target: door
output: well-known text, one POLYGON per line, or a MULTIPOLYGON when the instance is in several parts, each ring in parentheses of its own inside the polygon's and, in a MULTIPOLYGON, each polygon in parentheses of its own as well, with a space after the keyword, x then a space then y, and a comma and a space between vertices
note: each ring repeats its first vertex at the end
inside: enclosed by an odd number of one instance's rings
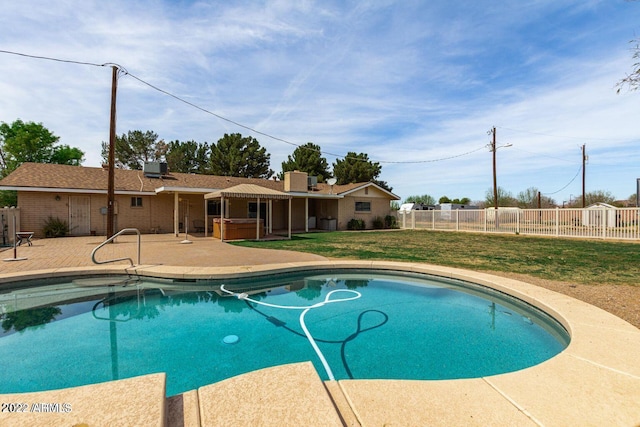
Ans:
POLYGON ((90 235, 90 196, 70 196, 69 201, 69 234, 77 236, 82 235, 90 235))

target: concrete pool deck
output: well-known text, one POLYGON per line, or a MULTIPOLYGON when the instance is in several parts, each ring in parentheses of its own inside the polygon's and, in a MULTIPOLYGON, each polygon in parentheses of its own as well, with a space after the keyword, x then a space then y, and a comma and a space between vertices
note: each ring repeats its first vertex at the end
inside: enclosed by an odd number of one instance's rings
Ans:
MULTIPOLYGON (((237 425, 307 425, 392 426, 452 425, 567 426, 640 426, 640 330, 607 312, 578 300, 524 282, 472 271, 413 263, 329 260, 319 256, 294 252, 240 248, 208 238, 190 236, 191 244, 180 244, 184 236, 148 235, 142 238, 141 265, 130 269, 126 263, 95 266, 90 259, 91 250, 102 241, 100 237, 35 240, 32 247, 18 247, 18 257, 28 257, 26 261, 9 261, 0 263, 0 287, 18 278, 93 273, 97 271, 177 278, 235 277, 277 271, 341 267, 390 269, 426 273, 470 281, 506 292, 541 308, 561 322, 571 335, 571 343, 562 353, 536 366, 512 373, 473 379, 438 381, 351 380, 323 382, 307 364, 295 364, 258 371, 165 399, 157 387, 163 387, 163 378, 152 378, 155 385, 148 404, 160 418, 157 425, 182 426, 221 425, 232 420, 237 425)), ((79 393, 69 392, 76 412, 56 415, 65 425, 93 420, 108 426, 108 410, 100 418, 82 417, 80 401, 100 404, 106 385, 85 386, 79 393)), ((135 236, 122 236, 115 245, 108 245, 98 253, 98 259, 130 256, 135 260, 135 236)), ((0 412, 0 425, 55 425, 46 414, 8 414, 0 412)), ((29 396, 19 395, 0 395, 1 402, 18 402, 29 396)), ((136 417, 136 408, 127 405, 115 412, 135 411, 130 416, 136 417)), ((13 250, 0 252, 0 258, 12 258, 13 250)), ((137 386, 129 385, 130 394, 140 397, 137 386)), ((149 378, 138 378, 148 388, 149 378)), ((148 417, 148 408, 140 417, 148 417)))

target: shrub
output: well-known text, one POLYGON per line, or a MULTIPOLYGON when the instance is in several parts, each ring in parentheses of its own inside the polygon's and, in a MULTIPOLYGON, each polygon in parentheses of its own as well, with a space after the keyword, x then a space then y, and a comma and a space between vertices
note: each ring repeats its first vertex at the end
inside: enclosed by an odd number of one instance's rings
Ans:
POLYGON ((398 228, 397 224, 397 220, 395 216, 393 215, 386 215, 384 219, 384 224, 385 228, 398 228))
POLYGON ((360 219, 356 219, 354 218, 349 221, 347 225, 348 230, 364 230, 365 228, 365 224, 364 220, 360 219))
POLYGON ((380 217, 375 217, 373 220, 372 224, 374 229, 381 229, 385 228, 385 224, 384 220, 380 217))
POLYGON ((46 238, 65 237, 69 231, 69 226, 67 222, 58 218, 54 218, 49 216, 45 223, 43 230, 43 233, 46 238))

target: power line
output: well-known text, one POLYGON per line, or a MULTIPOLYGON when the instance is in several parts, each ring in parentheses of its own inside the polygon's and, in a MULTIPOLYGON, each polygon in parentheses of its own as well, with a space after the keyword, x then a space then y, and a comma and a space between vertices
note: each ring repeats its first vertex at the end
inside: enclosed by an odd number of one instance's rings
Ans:
POLYGON ((600 138, 594 138, 590 137, 588 138, 582 137, 568 136, 564 136, 548 134, 515 129, 499 126, 497 126, 498 128, 515 132, 523 133, 540 136, 544 136, 553 138, 564 139, 570 139, 582 141, 603 141, 607 142, 618 141, 627 141, 631 138, 608 139, 600 138))
POLYGON ((554 192, 548 193, 540 193, 546 196, 552 195, 560 192, 567 188, 578 176, 580 173, 582 169, 582 164, 578 169, 578 170, 574 176, 565 186, 558 190, 554 192))
MULTIPOLYGON (((316 150, 272 135, 250 127, 220 115, 182 98, 156 86, 130 73, 125 73, 133 78, 143 84, 157 91, 199 110, 211 115, 217 118, 233 124, 237 126, 248 130, 252 132, 283 143, 307 150, 319 152, 321 154, 333 156, 339 158, 362 160, 357 157, 352 157, 321 150, 316 150)), ((468 155, 486 148, 483 146, 476 149, 463 153, 442 158, 428 160, 410 161, 389 161, 381 160, 377 163, 394 164, 414 164, 435 162, 447 160, 468 155)))
POLYGON ((74 64, 81 65, 87 65, 99 67, 113 66, 114 65, 120 68, 125 69, 117 64, 109 63, 98 64, 96 63, 79 61, 73 60, 69 60, 57 58, 27 54, 16 52, 4 50, 0 50, 0 53, 4 53, 13 55, 35 59, 46 60, 57 62, 74 64))
POLYGON ((560 158, 558 157, 548 155, 524 150, 518 148, 514 148, 514 150, 521 151, 526 153, 549 158, 562 161, 569 163, 574 163, 574 161, 569 160, 560 158))
MULTIPOLYGON (((321 154, 332 156, 338 158, 361 160, 359 157, 352 157, 320 150, 315 150, 310 148, 261 131, 220 115, 212 111, 193 103, 148 82, 127 71, 124 67, 114 63, 105 63, 101 64, 89 62, 62 59, 50 57, 26 54, 12 51, 0 50, 0 53, 4 53, 28 58, 80 65, 87 65, 101 67, 114 66, 118 68, 118 78, 121 75, 127 75, 141 83, 163 94, 212 116, 252 132, 283 143, 300 148, 319 152, 321 154)), ((443 161, 465 156, 481 150, 485 148, 485 145, 476 149, 463 153, 436 159, 411 161, 389 161, 381 160, 376 163, 393 164, 412 164, 429 163, 443 161)))

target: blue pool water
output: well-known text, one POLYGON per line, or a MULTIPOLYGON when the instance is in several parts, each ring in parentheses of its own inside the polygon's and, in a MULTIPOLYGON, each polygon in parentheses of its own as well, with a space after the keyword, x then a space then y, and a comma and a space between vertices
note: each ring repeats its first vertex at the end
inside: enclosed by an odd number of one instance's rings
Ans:
POLYGON ((423 380, 469 378, 509 372, 533 366, 556 355, 568 345, 569 336, 559 324, 545 314, 511 297, 471 284, 416 275, 338 270, 274 276, 260 280, 213 282, 132 281, 123 286, 120 278, 92 278, 53 284, 29 283, 29 287, 0 292, 0 361, 0 393, 35 391, 68 387, 166 371, 168 396, 253 370, 281 364, 311 360, 322 378, 328 379, 330 374, 304 332, 305 325, 335 379, 412 379, 423 380), (237 298, 240 293, 260 303, 300 307, 296 309, 276 308, 237 298), (304 327, 299 321, 304 307, 315 306, 304 314, 304 327), (221 284, 236 296, 229 295, 219 289, 221 284), (113 286, 98 286, 111 279, 113 286))

